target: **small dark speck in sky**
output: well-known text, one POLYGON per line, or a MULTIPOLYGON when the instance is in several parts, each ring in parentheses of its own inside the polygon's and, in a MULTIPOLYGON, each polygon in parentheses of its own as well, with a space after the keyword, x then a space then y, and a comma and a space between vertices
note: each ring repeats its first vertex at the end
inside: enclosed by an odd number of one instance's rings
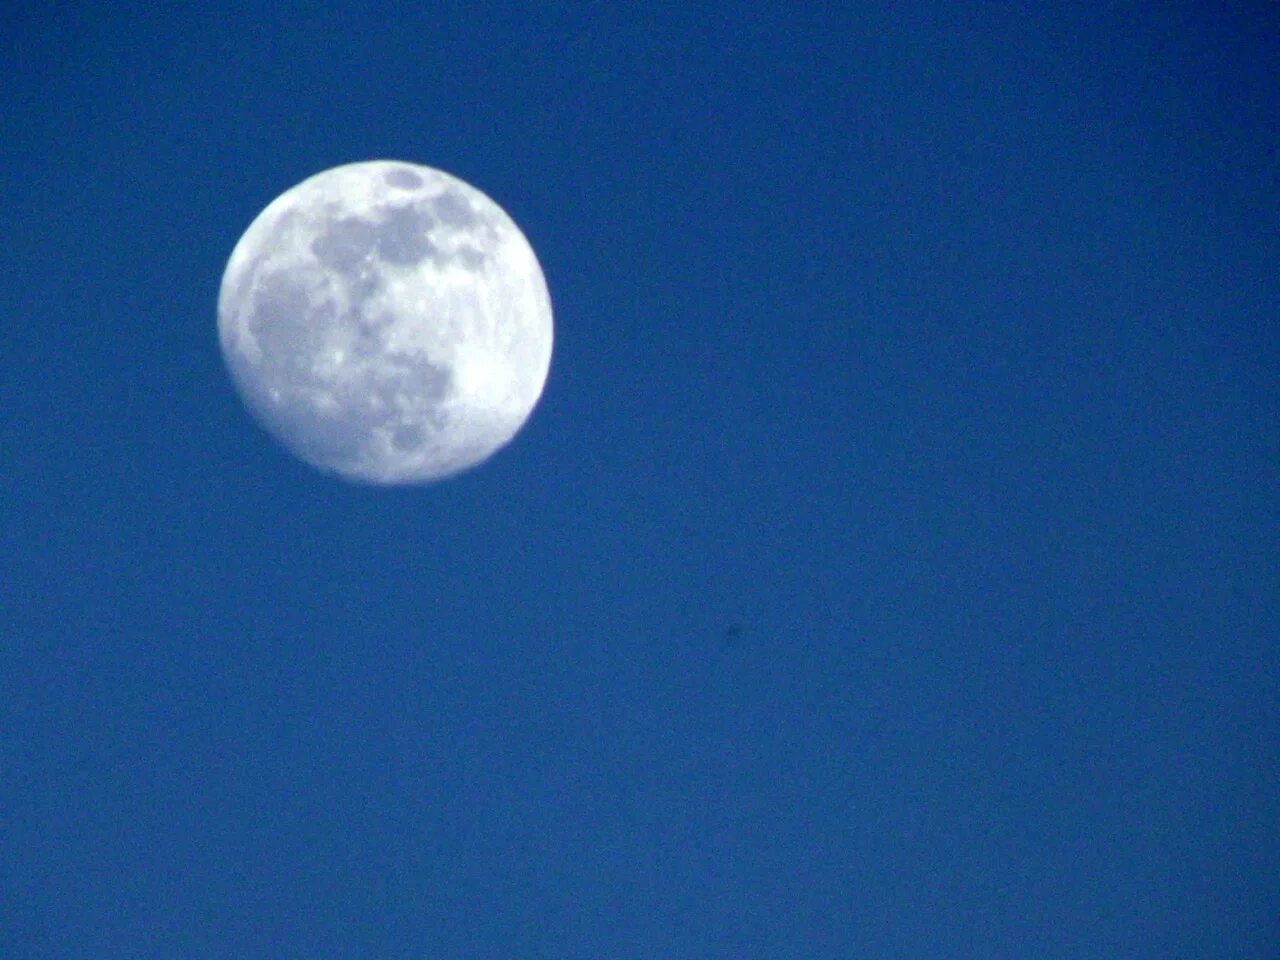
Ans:
POLYGON ((742 639, 744 634, 744 626, 740 623, 733 623, 724 630, 722 637, 722 644, 726 649, 736 647, 742 639))

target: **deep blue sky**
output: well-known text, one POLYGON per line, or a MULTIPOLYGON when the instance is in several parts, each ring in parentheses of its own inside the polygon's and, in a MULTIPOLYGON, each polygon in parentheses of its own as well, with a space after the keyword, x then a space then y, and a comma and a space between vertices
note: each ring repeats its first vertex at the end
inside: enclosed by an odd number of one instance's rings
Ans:
POLYGON ((89 2, 40 13, 16 4, 0 16, 0 232, 7 246, 0 286, 0 955, 6 958, 377 958, 595 960, 853 960, 857 958, 1260 958, 1280 956, 1280 214, 1280 24, 1271 4, 720 3, 188 5, 143 14, 89 2), (284 189, 331 165, 377 157, 428 163, 471 181, 510 211, 542 259, 556 311, 556 353, 543 401, 516 442, 478 470, 431 488, 389 490, 347 485, 295 462, 256 426, 238 400, 218 353, 214 303, 226 256, 254 216, 284 189))

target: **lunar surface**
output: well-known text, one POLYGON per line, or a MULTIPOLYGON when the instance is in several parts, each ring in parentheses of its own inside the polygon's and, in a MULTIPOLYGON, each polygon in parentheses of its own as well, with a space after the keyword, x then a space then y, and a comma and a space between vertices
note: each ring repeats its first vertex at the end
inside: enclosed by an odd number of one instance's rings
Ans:
POLYGON ((241 396, 266 429, 303 461, 351 480, 383 484, 424 483, 467 470, 506 445, 526 421, 541 394, 549 369, 553 336, 551 305, 542 271, 525 237, 506 213, 482 192, 440 170, 402 162, 372 161, 322 171, 281 195, 254 220, 232 252, 223 277, 217 306, 221 349, 241 396))

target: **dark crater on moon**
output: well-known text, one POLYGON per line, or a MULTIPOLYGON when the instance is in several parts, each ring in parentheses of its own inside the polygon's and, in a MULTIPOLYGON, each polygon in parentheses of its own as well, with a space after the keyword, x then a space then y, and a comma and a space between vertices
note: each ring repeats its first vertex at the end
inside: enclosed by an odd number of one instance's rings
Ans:
POLYGON ((393 446, 402 451, 410 451, 419 448, 427 435, 421 426, 414 424, 402 424, 392 429, 391 438, 393 446))
POLYGON ((323 265, 344 275, 350 275, 356 273, 361 263, 378 243, 378 234, 373 224, 361 218, 345 217, 331 223, 324 233, 311 243, 311 250, 323 265))
POLYGON ((439 266, 456 262, 473 271, 482 267, 488 258, 483 250, 467 243, 448 253, 431 241, 432 229, 441 228, 447 236, 450 231, 477 231, 490 240, 497 235, 494 226, 474 211, 464 196, 449 191, 431 202, 380 207, 374 220, 348 216, 333 219, 322 234, 310 243, 310 249, 323 266, 362 286, 356 297, 372 293, 379 283, 361 268, 372 254, 385 263, 406 266, 427 260, 439 266))
POLYGON ((377 252, 387 262, 404 265, 415 263, 427 258, 439 261, 441 256, 428 237, 429 230, 435 225, 435 220, 428 211, 413 207, 397 207, 387 209, 377 227, 377 252))
POLYGON ((483 252, 471 246, 464 246, 458 250, 456 256, 466 267, 473 271, 481 268, 485 263, 487 258, 483 252))
POLYGON ((413 397, 416 408, 415 415, 437 410, 441 401, 448 397, 453 388, 453 374, 450 368, 434 364, 422 356, 393 355, 384 357, 368 371, 367 377, 357 386, 363 395, 376 397, 389 416, 394 416, 394 398, 398 395, 413 397))
POLYGON ((406 190, 419 188, 423 182, 422 178, 417 174, 407 169, 395 169, 385 174, 385 182, 391 186, 406 190))
POLYGON ((471 227, 477 224, 479 217, 466 197, 459 191, 450 189, 439 195, 434 202, 434 212, 441 222, 452 227, 471 227))
POLYGON ((309 375, 309 366, 316 353, 322 348, 324 335, 337 319, 333 306, 316 304, 306 289, 282 274, 266 280, 254 295, 248 326, 264 356, 274 368, 273 373, 285 380, 309 375))

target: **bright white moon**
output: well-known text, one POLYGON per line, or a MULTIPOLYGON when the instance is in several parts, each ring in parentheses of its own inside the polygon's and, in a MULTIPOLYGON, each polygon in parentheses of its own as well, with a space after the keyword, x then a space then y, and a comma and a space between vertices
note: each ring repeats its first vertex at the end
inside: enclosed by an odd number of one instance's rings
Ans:
POLYGON ((479 190, 437 169, 402 162, 374 161, 336 167, 313 176, 279 196, 254 220, 233 250, 223 276, 217 307, 222 353, 242 397, 266 429, 302 460, 352 480, 384 484, 423 484, 479 464, 512 439, 530 415, 542 392, 551 359, 553 332, 550 300, 540 266, 522 232, 499 206, 479 190))

